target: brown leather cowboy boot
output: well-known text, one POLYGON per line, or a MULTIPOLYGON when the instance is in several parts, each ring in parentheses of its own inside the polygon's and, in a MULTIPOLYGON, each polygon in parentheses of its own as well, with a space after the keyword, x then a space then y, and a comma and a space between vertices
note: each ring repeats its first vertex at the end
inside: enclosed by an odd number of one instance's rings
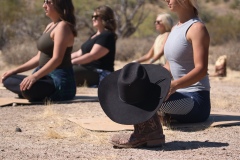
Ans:
POLYGON ((132 148, 144 146, 151 147, 155 147, 162 146, 165 142, 165 136, 163 133, 162 126, 159 120, 159 118, 157 114, 156 113, 153 117, 146 121, 142 123, 134 125, 134 132, 131 134, 118 134, 113 136, 111 140, 111 142, 114 146, 122 148, 132 148))

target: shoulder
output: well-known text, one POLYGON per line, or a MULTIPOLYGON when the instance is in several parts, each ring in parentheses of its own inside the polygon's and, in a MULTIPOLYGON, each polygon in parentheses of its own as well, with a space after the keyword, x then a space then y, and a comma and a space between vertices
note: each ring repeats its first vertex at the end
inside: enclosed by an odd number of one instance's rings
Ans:
POLYGON ((189 29, 188 33, 187 34, 188 37, 192 39, 192 38, 197 37, 207 37, 205 38, 209 37, 209 34, 206 27, 203 22, 199 21, 196 21, 198 22, 192 24, 192 25, 189 29))
POLYGON ((104 38, 106 40, 110 40, 111 38, 111 40, 115 39, 115 34, 113 32, 109 31, 104 31, 100 34, 99 38, 102 38, 100 39, 104 38))
POLYGON ((62 21, 58 22, 58 23, 56 27, 56 30, 59 32, 65 33, 69 34, 73 32, 72 31, 70 25, 70 24, 65 21, 62 21))
POLYGON ((113 32, 106 30, 102 32, 101 35, 106 36, 115 36, 115 34, 113 32))
POLYGON ((171 32, 166 32, 162 34, 162 37, 167 37, 170 33, 171 32))
POLYGON ((70 29, 70 24, 65 21, 62 21, 58 22, 58 23, 57 27, 65 29, 70 29))
POLYGON ((206 27, 203 22, 199 21, 196 21, 198 22, 193 23, 191 27, 189 28, 192 30, 196 30, 197 31, 206 29, 206 27))

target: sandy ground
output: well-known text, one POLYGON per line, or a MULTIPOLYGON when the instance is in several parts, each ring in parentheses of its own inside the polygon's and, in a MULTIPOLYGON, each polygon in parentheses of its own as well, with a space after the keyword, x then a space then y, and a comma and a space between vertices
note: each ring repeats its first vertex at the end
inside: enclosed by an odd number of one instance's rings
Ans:
MULTIPOLYGON (((172 159, 198 159, 211 160, 216 159, 221 160, 225 159, 240 160, 240 126, 218 127, 203 128, 199 130, 167 129, 165 127, 164 132, 166 136, 166 143, 163 147, 157 148, 121 149, 115 149, 112 145, 108 143, 109 138, 117 132, 95 132, 83 129, 75 123, 68 120, 68 118, 77 116, 82 118, 99 117, 106 117, 98 102, 86 102, 88 103, 55 104, 20 106, 10 106, 0 108, 0 160, 26 160, 30 159, 33 160, 42 159, 46 160, 50 159, 59 160, 71 159, 92 160, 157 160, 161 159, 165 160, 172 159)), ((228 70, 228 76, 224 78, 210 77, 212 89, 211 94, 213 111, 223 111, 236 112, 240 113, 240 72, 228 70)), ((97 89, 78 88, 78 93, 97 93, 97 89)), ((15 95, 8 91, 0 89, 0 97, 14 97, 15 95)), ((214 68, 210 67, 210 73, 214 68)))

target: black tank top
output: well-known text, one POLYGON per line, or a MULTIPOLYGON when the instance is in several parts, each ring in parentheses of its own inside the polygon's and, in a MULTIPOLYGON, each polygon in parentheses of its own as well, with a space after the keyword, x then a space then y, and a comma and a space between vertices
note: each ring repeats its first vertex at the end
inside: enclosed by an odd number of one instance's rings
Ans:
MULTIPOLYGON (((41 51, 40 57, 39 64, 40 67, 44 66, 52 57, 53 56, 54 42, 51 38, 50 35, 51 31, 58 25, 56 24, 51 30, 44 33, 42 35, 38 40, 37 43, 37 47, 39 51, 41 51)), ((67 47, 66 51, 65 52, 64 57, 61 64, 56 68, 67 68, 72 66, 71 61, 71 57, 72 47, 67 47)))

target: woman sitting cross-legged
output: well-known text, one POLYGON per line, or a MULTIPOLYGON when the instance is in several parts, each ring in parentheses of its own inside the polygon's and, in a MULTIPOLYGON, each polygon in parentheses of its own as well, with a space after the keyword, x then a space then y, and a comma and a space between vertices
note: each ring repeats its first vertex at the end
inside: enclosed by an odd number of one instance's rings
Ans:
POLYGON ((5 87, 9 90, 30 101, 42 101, 46 99, 49 99, 53 101, 67 100, 74 99, 76 92, 76 86, 71 61, 71 57, 72 47, 74 42, 74 38, 77 34, 75 27, 76 23, 74 14, 74 7, 71 0, 44 0, 43 8, 46 14, 52 21, 50 24, 48 24, 45 30, 37 42, 38 52, 34 57, 22 65, 16 68, 6 72, 2 76, 2 82, 5 87), (35 68, 34 72, 30 76, 22 75, 17 74, 23 72, 30 70, 35 68))
POLYGON ((81 86, 86 85, 89 87, 97 87, 102 79, 107 75, 114 71, 114 64, 116 48, 116 41, 117 37, 115 33, 116 27, 116 23, 114 17, 114 11, 109 7, 104 5, 96 8, 93 13, 92 20, 93 26, 98 30, 94 34, 90 36, 88 40, 83 44, 79 50, 75 52, 71 55, 75 78, 77 86, 81 86))

